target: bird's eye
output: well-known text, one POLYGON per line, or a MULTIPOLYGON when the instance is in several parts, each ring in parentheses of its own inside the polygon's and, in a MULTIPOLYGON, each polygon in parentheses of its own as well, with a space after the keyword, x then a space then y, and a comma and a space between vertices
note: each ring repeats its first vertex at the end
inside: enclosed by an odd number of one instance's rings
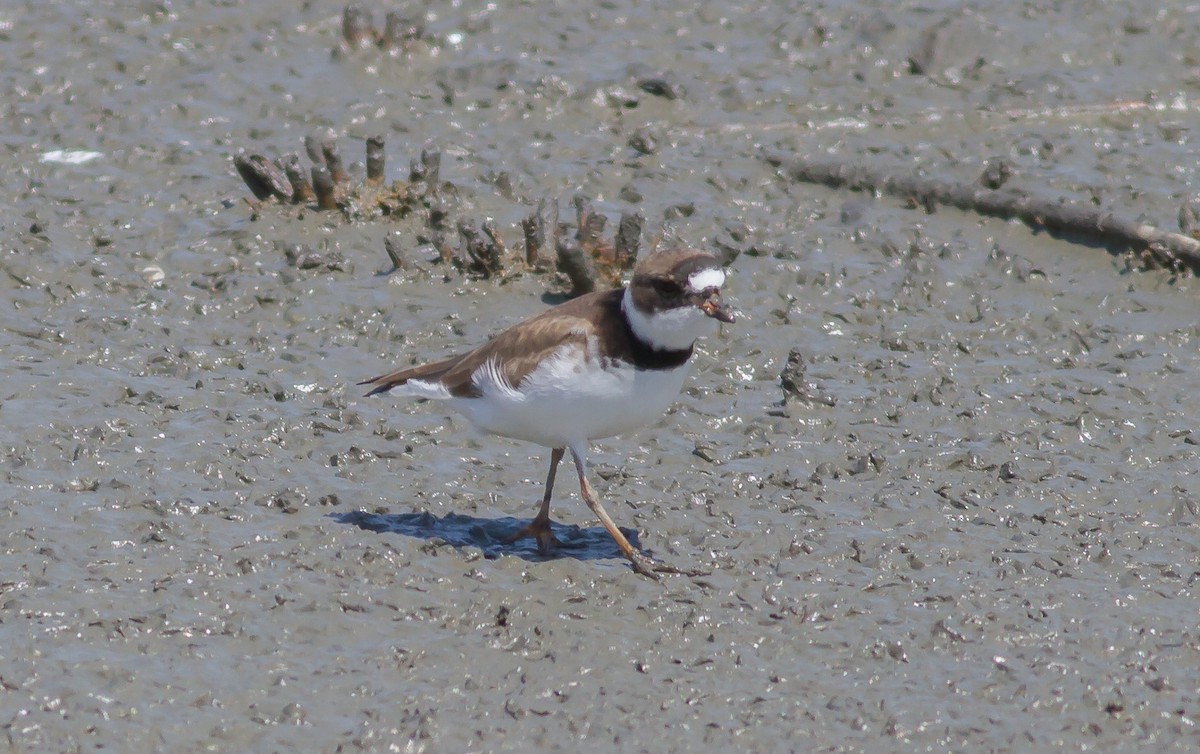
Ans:
POLYGON ((652 284, 656 292, 664 297, 674 297, 680 295, 682 291, 682 287, 676 282, 670 279, 660 278, 654 280, 652 284))

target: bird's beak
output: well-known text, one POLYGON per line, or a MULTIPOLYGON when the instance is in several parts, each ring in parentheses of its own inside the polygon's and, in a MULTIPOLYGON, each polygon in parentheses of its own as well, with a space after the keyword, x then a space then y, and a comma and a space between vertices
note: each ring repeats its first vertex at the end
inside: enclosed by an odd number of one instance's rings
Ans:
POLYGON ((724 305, 719 298, 719 294, 714 292, 700 303, 698 304, 698 308, 706 315, 725 323, 732 323, 736 320, 731 310, 724 305))

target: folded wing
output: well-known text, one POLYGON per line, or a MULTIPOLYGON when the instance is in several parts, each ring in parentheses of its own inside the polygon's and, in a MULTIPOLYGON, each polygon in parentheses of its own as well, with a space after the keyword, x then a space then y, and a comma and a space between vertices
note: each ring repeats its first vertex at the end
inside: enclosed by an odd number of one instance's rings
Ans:
POLYGON ((595 334, 592 321, 582 317, 557 315, 547 316, 556 310, 551 310, 503 332, 485 344, 467 353, 438 361, 398 370, 358 383, 372 388, 366 396, 383 393, 412 381, 440 383, 451 397, 478 398, 481 393, 473 378, 478 369, 491 361, 506 384, 518 388, 525 377, 536 368, 543 359, 571 343, 588 350, 588 340, 595 334))

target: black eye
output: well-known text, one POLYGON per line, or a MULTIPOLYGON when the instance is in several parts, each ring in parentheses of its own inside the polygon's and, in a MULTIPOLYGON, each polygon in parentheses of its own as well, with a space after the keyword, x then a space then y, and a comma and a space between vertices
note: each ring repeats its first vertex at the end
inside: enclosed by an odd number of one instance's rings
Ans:
POLYGON ((682 293, 682 287, 676 282, 670 279, 662 278, 653 280, 652 285, 656 292, 663 297, 676 297, 682 293))

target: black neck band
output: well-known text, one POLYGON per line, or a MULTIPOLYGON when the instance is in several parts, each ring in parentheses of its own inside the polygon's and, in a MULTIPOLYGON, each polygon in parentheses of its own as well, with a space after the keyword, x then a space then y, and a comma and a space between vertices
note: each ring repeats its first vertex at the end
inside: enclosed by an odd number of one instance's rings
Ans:
POLYGON ((693 345, 686 349, 672 350, 657 349, 639 337, 633 329, 623 306, 620 311, 622 321, 629 344, 630 360, 634 368, 646 370, 666 370, 678 368, 688 361, 693 352, 693 345))

